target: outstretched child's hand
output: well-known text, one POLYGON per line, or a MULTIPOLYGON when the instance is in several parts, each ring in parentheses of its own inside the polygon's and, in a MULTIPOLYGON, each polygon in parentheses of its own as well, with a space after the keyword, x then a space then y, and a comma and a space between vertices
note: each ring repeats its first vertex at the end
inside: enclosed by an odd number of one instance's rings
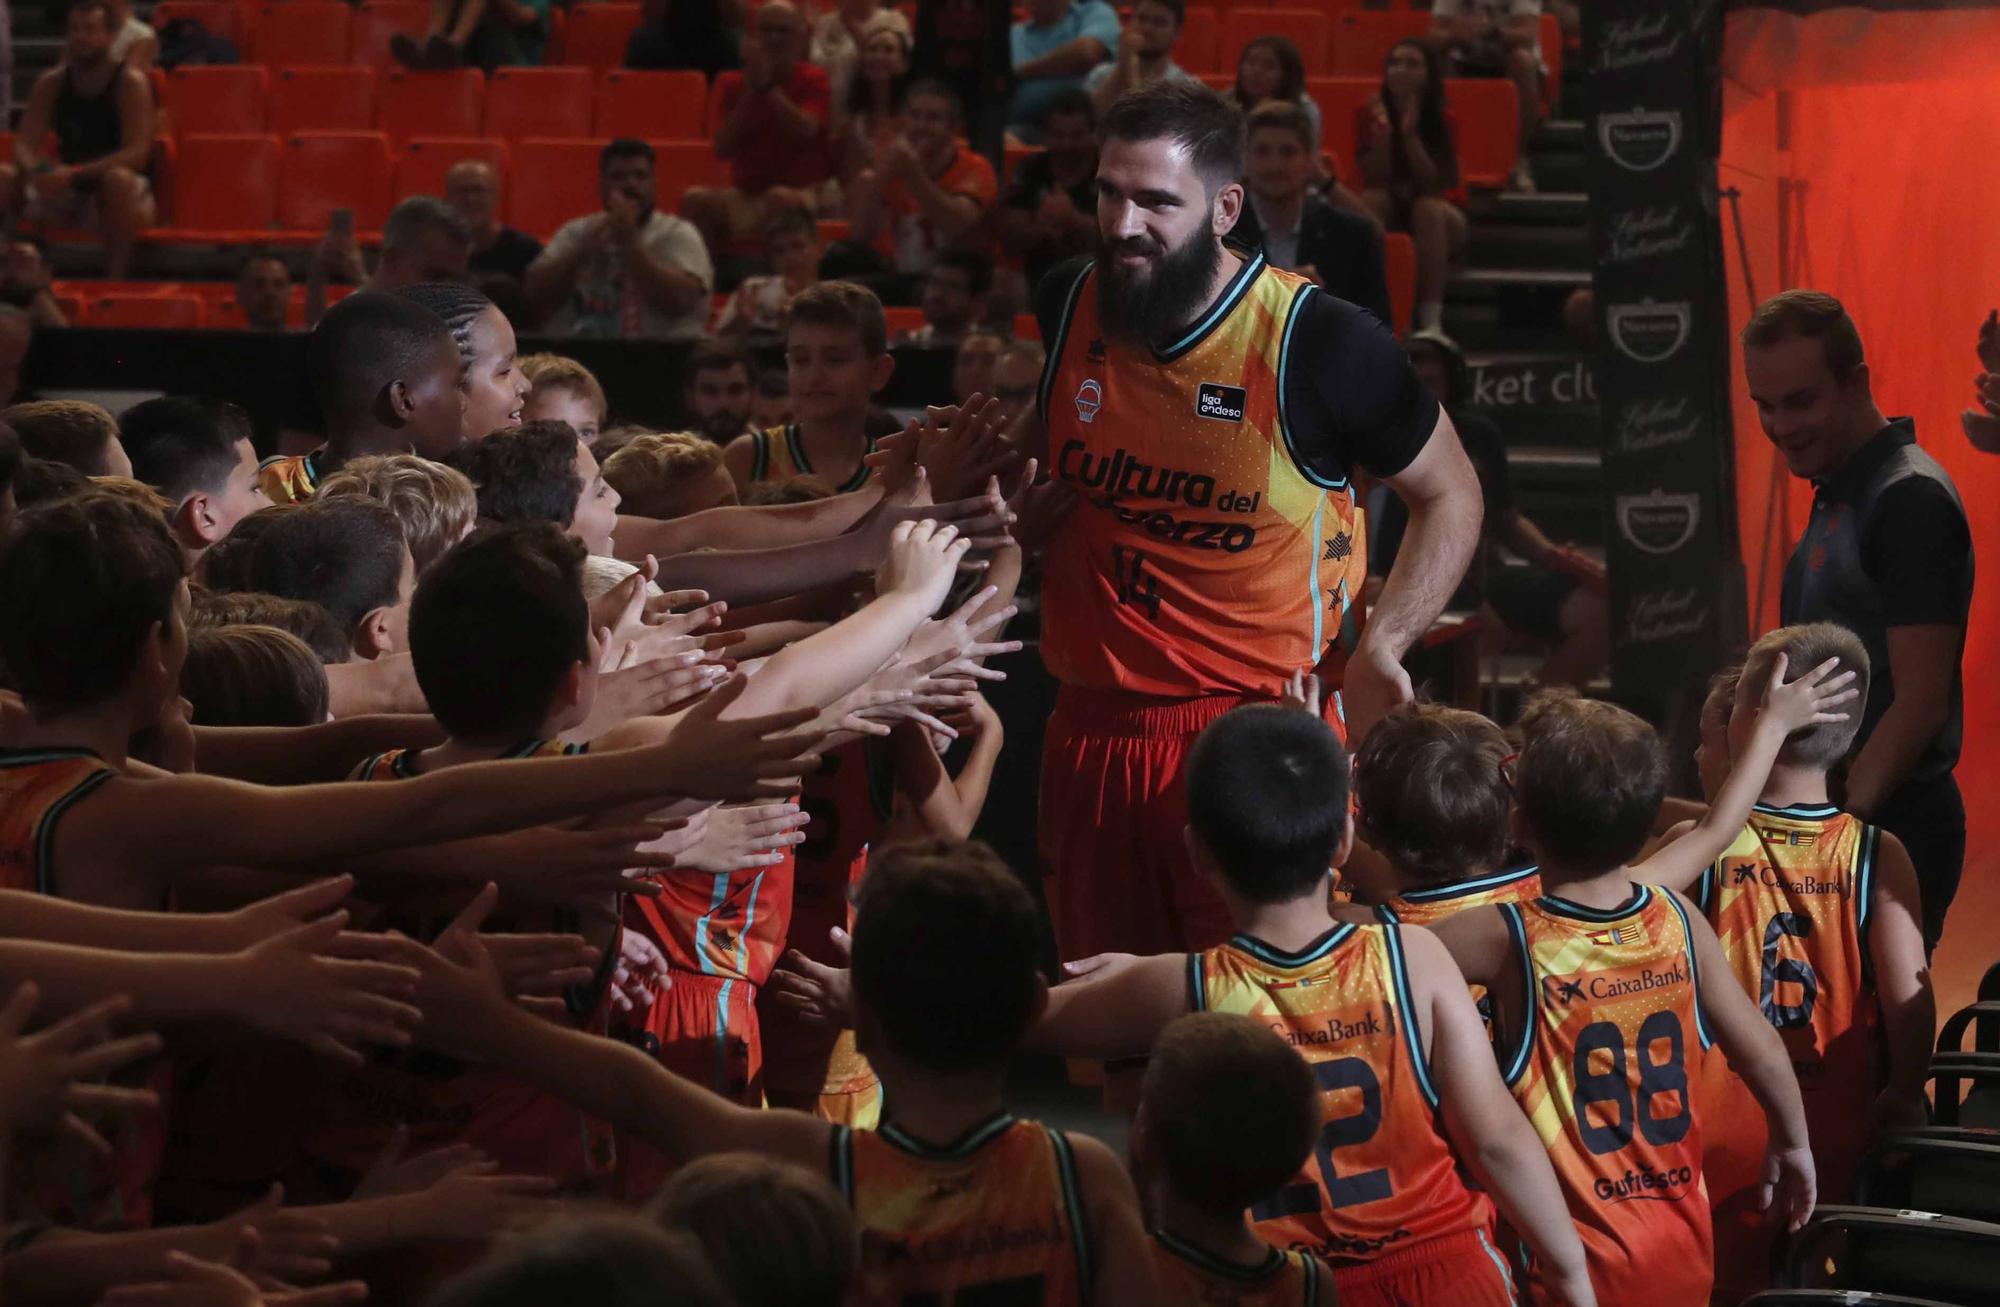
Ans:
POLYGON ((358 1182, 349 1197, 350 1202, 420 1192, 467 1163, 489 1160, 481 1150, 463 1143, 451 1144, 411 1156, 406 1156, 409 1134, 407 1125, 397 1125, 387 1143, 358 1182))
POLYGON ((1760 1193, 1760 1210, 1775 1210, 1784 1222, 1786 1231, 1796 1233, 1808 1222, 1816 1202, 1816 1178, 1813 1158, 1809 1148, 1802 1147, 1782 1151, 1774 1150, 1767 1155, 1760 1193))
POLYGON ((1858 675, 1852 670, 1833 676, 1840 659, 1831 658, 1791 682, 1785 681, 1788 659, 1781 652, 1775 659, 1760 705, 1760 716, 1770 719, 1774 728, 1781 727, 1784 734, 1816 724, 1848 720, 1849 713, 1833 710, 1859 697, 1859 690, 1852 687, 1858 675))
POLYGON ((504 886, 509 903, 585 907, 614 894, 658 895, 660 886, 644 878, 650 872, 674 867, 672 852, 656 847, 665 835, 677 827, 666 821, 603 828, 533 827, 510 833, 494 846, 502 856, 495 858, 489 872, 504 886))
POLYGON ((498 1164, 482 1157, 462 1163, 438 1178, 422 1191, 416 1208, 421 1214, 422 1235, 430 1239, 461 1241, 485 1241, 497 1234, 518 1230, 548 1217, 556 1184, 551 1178, 537 1175, 501 1173, 498 1164))
POLYGON ((785 798, 797 790, 804 757, 817 741, 816 733, 794 731, 818 715, 817 708, 806 707, 755 717, 720 720, 721 713, 741 695, 748 681, 739 675, 710 694, 682 717, 668 737, 648 750, 633 752, 652 755, 663 792, 712 799, 785 798))
POLYGON ((803 842, 809 818, 796 804, 787 802, 716 807, 698 814, 702 821, 696 837, 676 853, 676 865, 687 870, 721 874, 775 865, 784 861, 785 851, 803 842))
POLYGON ((229 1262, 253 1280, 266 1276, 282 1281, 319 1279, 329 1273, 340 1244, 322 1217, 302 1210, 283 1208, 284 1186, 274 1184, 264 1199, 206 1227, 197 1251, 214 1262, 229 1262))
POLYGON ((427 951, 414 998, 422 1018, 421 1036, 427 1045, 458 1056, 477 1057, 494 1014, 505 1009, 509 1002, 500 973, 478 934, 498 899, 497 887, 490 883, 481 889, 427 951))
POLYGON ((1316 672, 1302 671, 1294 672, 1287 682, 1280 696, 1280 703, 1285 706, 1301 709, 1317 719, 1322 715, 1322 684, 1316 672))
POLYGON ((116 1286, 99 1299, 99 1307, 337 1307, 364 1302, 369 1294, 365 1281, 353 1280, 307 1288, 262 1287, 241 1271, 220 1261, 205 1260, 177 1250, 166 1253, 164 1279, 116 1286))
POLYGON ((242 950, 289 931, 336 909, 348 896, 354 883, 351 875, 341 875, 320 880, 252 902, 226 915, 221 923, 219 941, 227 951, 242 950))
POLYGON ((523 934, 499 932, 481 936, 481 941, 493 961, 506 992, 520 1000, 541 999, 553 1005, 552 1011, 562 1010, 561 995, 571 987, 589 984, 595 976, 599 952, 578 934, 523 934))
POLYGON ((406 1001, 417 987, 417 971, 397 962, 327 955, 338 943, 349 915, 342 911, 302 924, 237 954, 244 973, 236 994, 238 1015, 257 1029, 301 1043, 326 1056, 357 1065, 363 1061, 359 1045, 407 1046, 421 1014, 406 1001))
POLYGON ((626 928, 620 935, 620 954, 611 979, 609 994, 613 1007, 622 1012, 649 1009, 657 996, 672 986, 666 959, 657 946, 643 934, 626 928))
POLYGON ((898 525, 892 533, 889 554, 877 572, 876 582, 878 595, 905 594, 919 598, 927 611, 936 609, 949 592, 959 560, 969 549, 969 542, 960 538, 956 528, 927 519, 898 525))
POLYGON ((58 1130, 76 1135, 94 1148, 103 1140, 82 1121, 82 1116, 108 1111, 126 1112, 158 1106, 156 1096, 147 1090, 87 1082, 160 1051, 160 1037, 150 1032, 112 1040, 111 1022, 131 1005, 127 997, 113 997, 79 1011, 31 1035, 22 1033, 39 999, 39 987, 28 981, 17 987, 0 1012, 0 1135, 15 1130, 58 1130))
MULTIPOLYGON (((851 971, 819 963, 796 950, 788 950, 769 984, 775 1002, 804 1024, 828 1028, 841 1028, 853 1025, 851 971)), ((836 927, 829 932, 829 939, 844 958, 851 953, 851 940, 846 931, 836 927)))

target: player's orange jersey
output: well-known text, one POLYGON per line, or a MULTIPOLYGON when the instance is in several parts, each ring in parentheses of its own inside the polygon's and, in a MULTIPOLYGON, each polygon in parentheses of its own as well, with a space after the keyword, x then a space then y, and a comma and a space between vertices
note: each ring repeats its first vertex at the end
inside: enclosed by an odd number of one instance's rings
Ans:
POLYGON ((1269 1255, 1258 1264, 1247 1265, 1229 1261, 1161 1229, 1153 1232, 1155 1273, 1164 1301, 1183 1307, 1317 1307, 1321 1277, 1327 1273, 1313 1253, 1269 1248, 1269 1255))
MULTIPOLYGON (((817 475, 806 452, 799 424, 793 423, 752 433, 752 461, 749 483, 782 482, 801 475, 817 475)), ((876 469, 863 462, 848 479, 834 488, 839 494, 863 489, 874 482, 876 469)), ((866 438, 866 453, 872 453, 876 447, 874 437, 866 438)))
POLYGON ((270 457, 259 464, 259 485, 272 504, 281 505, 302 504, 313 497, 323 476, 320 466, 325 451, 322 447, 303 455, 270 457))
POLYGON ((767 867, 720 873, 670 872, 654 877, 662 890, 658 896, 628 898, 627 923, 643 930, 660 946, 671 966, 703 976, 760 986, 768 977, 782 951, 790 921, 795 859, 790 849, 781 862, 767 867))
POLYGON ((1540 896, 1539 867, 1530 866, 1499 872, 1467 881, 1410 890, 1375 908, 1379 920, 1427 927, 1455 913, 1477 907, 1530 900, 1540 896))
POLYGON ((1597 910, 1551 896, 1501 907, 1523 972, 1523 1029, 1504 1032, 1500 1046, 1506 1079, 1546 1146, 1585 1248, 1598 1299, 1603 1303, 1702 1304, 1708 1297, 1713 1271, 1709 1207, 1701 1170, 1701 1132, 1694 1092, 1709 1041, 1697 1001, 1698 973, 1685 911, 1674 895, 1650 886, 1635 886, 1631 899, 1614 910, 1597 910))
POLYGON ((113 769, 94 753, 79 749, 0 750, 0 888, 54 894, 50 853, 57 824, 70 807, 116 775, 113 769))
POLYGON ((1044 572, 1043 659, 1063 685, 1176 697, 1210 694, 1274 694, 1290 673, 1315 666, 1336 636, 1351 637, 1350 605, 1366 577, 1363 522, 1349 481, 1326 481, 1294 459, 1282 404, 1291 324, 1316 287, 1252 256, 1210 313, 1180 342, 1161 352, 1107 338, 1099 327, 1096 274, 1087 266, 1069 292, 1041 392, 1053 476, 1077 488, 1084 500, 1053 537, 1044 572))
POLYGON ((1437 1124, 1437 1101, 1410 996, 1399 926, 1341 924, 1295 954, 1243 935, 1189 959, 1190 1007, 1245 1014, 1267 1024, 1296 1048, 1312 1068, 1322 1095, 1324 1120, 1317 1145, 1300 1178, 1251 1212, 1259 1234, 1277 1244, 1311 1251, 1337 1265, 1365 1261, 1440 1236, 1491 1229, 1492 1209, 1488 1198, 1469 1189, 1437 1124))
POLYGON ((862 1236, 862 1266, 847 1301, 855 1307, 920 1303, 973 1305, 984 1302, 1017 1304, 1021 1307, 1081 1307, 1091 1299, 1094 1254, 1070 1141, 1060 1132, 1001 1112, 944 1147, 930 1147, 888 1122, 874 1132, 835 1127, 831 1149, 831 1177, 854 1211, 862 1236))

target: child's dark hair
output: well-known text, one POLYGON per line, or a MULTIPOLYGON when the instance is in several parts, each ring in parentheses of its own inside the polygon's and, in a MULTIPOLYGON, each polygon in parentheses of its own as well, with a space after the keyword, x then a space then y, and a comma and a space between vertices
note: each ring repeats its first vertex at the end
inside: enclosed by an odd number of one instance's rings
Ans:
POLYGON ((450 329, 437 314, 410 299, 391 293, 362 291, 348 296, 331 306, 307 338, 307 366, 320 407, 332 426, 345 426, 364 420, 386 386, 396 381, 412 381, 424 365, 430 362, 441 341, 457 344, 450 329))
POLYGON ((226 536, 208 549, 202 557, 201 582, 209 592, 216 594, 256 590, 251 576, 251 562, 257 541, 284 516, 304 510, 301 504, 274 504, 253 513, 239 521, 226 536))
POLYGON ((493 301, 483 293, 469 285, 453 282, 425 282, 399 288, 393 293, 421 306, 436 315, 449 329, 463 365, 470 368, 473 358, 470 331, 472 322, 488 308, 493 307, 493 301))
POLYGON ((484 440, 472 442, 453 452, 448 462, 469 477, 477 494, 480 518, 494 523, 540 521, 566 528, 573 520, 584 486, 576 468, 578 438, 569 423, 540 419, 495 432, 484 440))
POLYGON ((1573 691, 1546 690, 1533 697, 1519 724, 1523 744, 1513 777, 1517 806, 1543 860, 1586 872, 1607 872, 1635 856, 1648 840, 1666 791, 1667 769, 1664 752, 1652 727, 1631 713, 1607 703, 1579 698, 1573 691))
POLYGON ((1216 719, 1199 735, 1189 755, 1186 780, 1189 823, 1235 892, 1254 903, 1277 903, 1297 898, 1325 880, 1346 831, 1350 765, 1338 738, 1325 722, 1299 710, 1266 704, 1236 708, 1216 719))
POLYGON ((39 504, 55 502, 81 493, 91 487, 90 477, 68 464, 29 455, 23 457, 13 480, 17 508, 24 509, 39 504))
POLYGON ((249 558, 248 577, 252 588, 267 593, 319 603, 352 637, 368 613, 397 604, 406 550, 400 524, 392 512, 374 502, 352 497, 316 500, 278 517, 261 531, 249 558))
POLYGON ((787 324, 850 328, 856 333, 864 353, 872 359, 880 355, 887 349, 886 317, 880 300, 872 290, 850 281, 834 280, 815 283, 792 300, 787 324))
POLYGON ((843 1307, 860 1257, 857 1232, 848 1206, 825 1177, 755 1153, 721 1153, 700 1158, 678 1169, 655 1199, 649 1211, 664 1227, 686 1230, 699 1240, 710 1262, 739 1307, 843 1307))
POLYGON ((329 709, 329 686, 323 663, 304 641, 281 629, 261 624, 199 627, 190 631, 187 657, 181 674, 181 694, 190 702, 192 723, 205 726, 306 726, 326 721, 329 709))
POLYGON ((665 1230, 637 1215, 606 1212, 550 1221, 527 1234, 501 1244, 483 1262, 449 1281, 429 1300, 428 1307, 547 1307, 551 1304, 570 1303, 606 1307, 731 1307, 730 1300, 691 1234, 665 1230))
POLYGON ((194 593, 189 622, 191 630, 249 625, 275 627, 304 641, 324 666, 350 662, 354 655, 351 634, 343 631, 333 617, 318 603, 252 591, 219 592, 204 590, 194 593))
POLYGON ((547 717, 563 677, 589 654, 589 613, 581 591, 582 545, 548 522, 524 522, 482 529, 448 552, 422 577, 409 615, 409 640, 416 678, 433 715, 454 738, 473 743, 515 744, 536 734, 547 717))
POLYGON ((240 412, 188 398, 168 396, 144 401, 127 410, 120 419, 120 437, 137 479, 153 486, 177 505, 193 493, 218 491, 238 464, 238 443, 249 441, 251 433, 240 412))
POLYGON ((895 845, 878 856, 862 882, 853 937, 853 984, 858 998, 892 1054, 932 1071, 948 1072, 1000 1065, 1012 1054, 1037 1012, 1042 991, 1038 960, 1042 947, 1042 928, 1033 897, 987 844, 930 839, 895 845))
POLYGON ((106 475, 111 469, 106 454, 118 438, 118 422, 100 405, 82 400, 47 400, 17 403, 0 412, 0 419, 13 428, 26 452, 38 458, 65 463, 87 476, 106 475))
POLYGON ((1295 1049, 1267 1027, 1241 1014, 1205 1012, 1186 1015, 1168 1025, 1153 1045, 1143 1081, 1141 1104, 1150 1163, 1160 1167, 1175 1196, 1217 1215, 1239 1212, 1271 1194, 1295 1176, 1309 1155, 1320 1124, 1320 1103, 1312 1074, 1295 1049))
POLYGON ((1511 749, 1501 728, 1477 713, 1431 704, 1408 704, 1391 711, 1368 735, 1354 760, 1354 784, 1359 815, 1368 842, 1414 885, 1449 884, 1498 867, 1507 853, 1512 797, 1501 768, 1511 749))
POLYGON ((87 491, 22 513, 0 547, 0 672, 36 714, 92 706, 118 693, 132 676, 139 653, 154 625, 170 624, 177 591, 186 574, 185 558, 160 516, 122 497, 87 491))

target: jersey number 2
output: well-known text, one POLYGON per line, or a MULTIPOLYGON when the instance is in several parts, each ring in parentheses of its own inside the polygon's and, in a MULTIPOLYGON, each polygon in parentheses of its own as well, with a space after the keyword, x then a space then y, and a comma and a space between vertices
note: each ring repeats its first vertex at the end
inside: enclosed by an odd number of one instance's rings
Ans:
POLYGON ((1382 1121, 1382 1096, 1379 1080, 1370 1064, 1362 1058, 1350 1057, 1315 1063, 1312 1067, 1317 1086, 1323 1095, 1348 1088, 1360 1090, 1360 1112, 1324 1121, 1314 1152, 1321 1184, 1292 1184, 1257 1205, 1252 1216, 1259 1221, 1320 1211, 1322 1186, 1330 1206, 1338 1209, 1389 1198, 1394 1193, 1386 1167, 1344 1176, 1337 1172, 1332 1154, 1334 1149, 1366 1143, 1376 1135, 1382 1121))
POLYGON ((1634 1051, 1640 1066, 1636 1098, 1628 1077, 1627 1050, 1619 1026, 1607 1021, 1593 1022, 1578 1033, 1574 1048, 1572 1110, 1583 1144, 1594 1154, 1603 1155, 1621 1150, 1632 1142, 1635 1130, 1648 1143, 1665 1146, 1685 1138, 1691 1123, 1683 1028, 1674 1011, 1656 1011, 1641 1024, 1634 1051), (1677 1095, 1680 1109, 1671 1117, 1654 1116, 1652 1106, 1656 1097, 1668 1094, 1677 1095), (1602 1070, 1592 1070, 1592 1056, 1597 1053, 1607 1054, 1609 1066, 1602 1070), (1592 1106, 1610 1111, 1609 1123, 1592 1121, 1592 1106), (1668 1045, 1665 1057, 1655 1061, 1652 1050, 1661 1041, 1668 1045))

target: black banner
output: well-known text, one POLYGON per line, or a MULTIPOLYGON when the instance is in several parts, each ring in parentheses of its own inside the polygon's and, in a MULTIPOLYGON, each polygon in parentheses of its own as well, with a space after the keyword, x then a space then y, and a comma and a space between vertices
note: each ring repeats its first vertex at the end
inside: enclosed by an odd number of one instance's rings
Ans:
POLYGON ((1602 419, 1602 461, 1612 599, 1613 683, 1622 700, 1665 707, 1678 691, 1694 687, 1742 635, 1741 571, 1732 483, 1727 300, 1717 209, 1716 163, 1720 140, 1719 52, 1722 13, 1713 0, 1595 0, 1584 7, 1589 128, 1589 173, 1596 257, 1595 292, 1603 343, 1592 373, 1602 419))

